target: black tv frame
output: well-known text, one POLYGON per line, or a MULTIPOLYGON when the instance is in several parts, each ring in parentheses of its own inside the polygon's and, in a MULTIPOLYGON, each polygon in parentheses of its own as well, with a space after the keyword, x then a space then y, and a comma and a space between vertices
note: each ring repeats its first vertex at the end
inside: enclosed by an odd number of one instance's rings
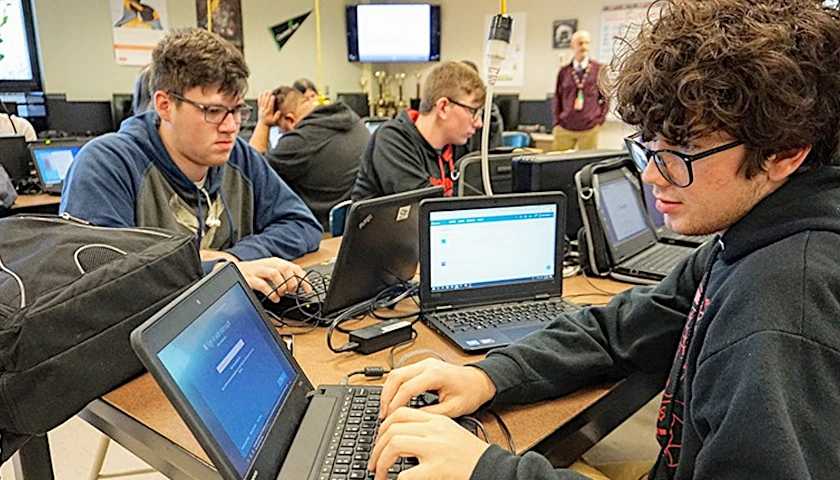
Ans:
MULTIPOLYGON (((440 5, 428 5, 431 7, 430 46, 430 55, 429 59, 424 61, 384 60, 370 63, 418 63, 435 62, 440 60, 441 40, 441 9, 440 5)), ((345 5, 346 17, 346 33, 348 53, 348 60, 351 62, 361 62, 359 54, 358 41, 358 35, 357 8, 360 4, 345 5)), ((362 5, 407 5, 405 4, 361 4, 362 5)), ((411 5, 420 5, 424 3, 411 3, 411 5)))
POLYGON ((27 42, 30 63, 32 71, 32 80, 6 80, 0 79, 0 92, 22 92, 43 91, 38 42, 35 32, 34 16, 33 11, 32 0, 20 0, 23 13, 24 28, 27 42))

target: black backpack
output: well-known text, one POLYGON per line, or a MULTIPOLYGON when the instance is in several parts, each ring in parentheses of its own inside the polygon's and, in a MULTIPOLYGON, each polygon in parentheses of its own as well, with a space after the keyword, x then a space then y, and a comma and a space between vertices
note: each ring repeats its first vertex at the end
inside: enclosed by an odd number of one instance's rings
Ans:
POLYGON ((161 230, 142 228, 101 228, 64 216, 22 216, 0 219, 0 462, 4 462, 33 435, 43 434, 70 418, 92 400, 106 393, 142 372, 142 366, 130 347, 129 338, 131 331, 165 305, 203 274, 194 238, 161 230))

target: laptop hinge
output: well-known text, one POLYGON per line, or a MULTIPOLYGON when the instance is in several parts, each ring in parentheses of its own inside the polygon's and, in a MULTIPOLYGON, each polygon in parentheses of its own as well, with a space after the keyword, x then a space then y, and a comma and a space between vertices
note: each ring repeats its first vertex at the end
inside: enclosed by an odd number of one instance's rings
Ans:
POLYGON ((437 312, 450 310, 454 309, 452 305, 443 305, 441 306, 435 307, 435 311, 437 312))
POLYGON ((537 300, 549 300, 551 297, 551 295, 547 293, 542 293, 544 294, 539 294, 534 297, 536 301, 537 300))

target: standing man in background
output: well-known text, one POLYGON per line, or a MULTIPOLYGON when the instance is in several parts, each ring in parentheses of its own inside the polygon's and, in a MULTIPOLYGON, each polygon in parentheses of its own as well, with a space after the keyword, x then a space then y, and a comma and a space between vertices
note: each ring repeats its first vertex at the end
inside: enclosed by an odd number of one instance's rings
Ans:
POLYGON ((601 65, 590 58, 590 34, 586 31, 581 30, 574 33, 571 40, 571 48, 574 54, 572 62, 559 70, 553 102, 554 139, 553 148, 556 152, 576 148, 581 150, 598 148, 598 132, 605 119, 608 107, 608 103, 598 87, 598 78, 601 65))

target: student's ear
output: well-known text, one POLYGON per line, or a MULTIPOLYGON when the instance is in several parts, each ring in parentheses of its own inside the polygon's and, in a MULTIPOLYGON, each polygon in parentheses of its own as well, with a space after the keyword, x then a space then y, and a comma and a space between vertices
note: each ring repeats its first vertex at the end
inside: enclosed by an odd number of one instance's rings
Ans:
POLYGON ((171 115, 170 114, 170 109, 174 107, 173 101, 168 94, 158 89, 154 94, 153 100, 155 109, 160 117, 163 121, 170 122, 171 115))
POLYGON ((808 146, 781 151, 771 155, 765 163, 765 169, 770 180, 778 182, 783 181, 795 172, 802 164, 811 151, 812 147, 808 146))
POLYGON ((450 101, 445 97, 442 97, 437 99, 435 103, 435 107, 438 111, 440 116, 444 119, 448 116, 448 112, 446 108, 447 105, 450 105, 450 101))
POLYGON ((290 130, 293 130, 298 122, 294 114, 292 113, 288 113, 285 115, 285 119, 290 128, 290 130))

